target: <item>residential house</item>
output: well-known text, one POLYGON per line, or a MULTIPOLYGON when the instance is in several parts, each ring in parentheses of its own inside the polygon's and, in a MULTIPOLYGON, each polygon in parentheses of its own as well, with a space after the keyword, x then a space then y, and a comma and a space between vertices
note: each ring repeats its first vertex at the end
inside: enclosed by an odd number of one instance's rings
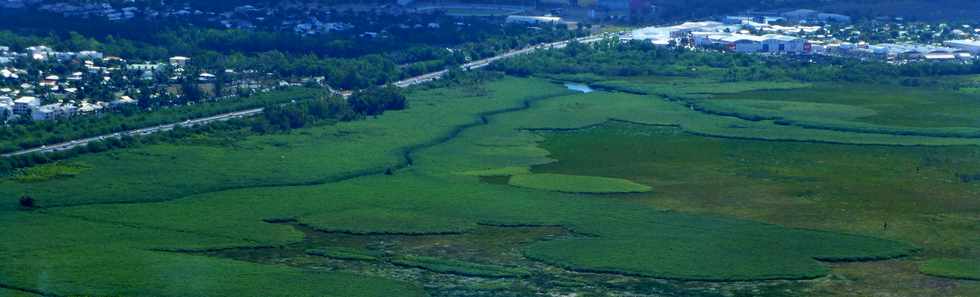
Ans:
POLYGON ((169 61, 171 65, 177 67, 181 67, 186 66, 187 62, 191 59, 190 58, 181 56, 177 56, 169 58, 169 61))
POLYGON ((58 103, 46 105, 41 106, 34 111, 31 115, 32 120, 37 121, 51 120, 70 117, 74 115, 77 111, 76 107, 70 104, 58 103))
POLYGON ((104 54, 100 52, 94 51, 79 51, 76 56, 80 59, 83 60, 101 60, 104 58, 104 54))
POLYGON ((14 114, 24 116, 30 116, 32 112, 41 106, 41 99, 31 96, 24 96, 14 101, 13 112, 14 114))

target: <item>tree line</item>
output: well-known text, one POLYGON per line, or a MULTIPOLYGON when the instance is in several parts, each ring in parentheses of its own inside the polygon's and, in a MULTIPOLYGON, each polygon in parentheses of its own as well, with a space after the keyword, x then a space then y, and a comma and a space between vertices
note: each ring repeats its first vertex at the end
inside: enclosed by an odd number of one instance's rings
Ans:
POLYGON ((604 76, 627 76, 650 75, 681 76, 711 75, 726 81, 751 81, 788 80, 809 82, 822 81, 845 81, 892 84, 900 82, 910 84, 933 77, 948 75, 980 74, 980 63, 966 64, 939 62, 927 62, 898 65, 847 58, 810 56, 795 57, 791 56, 768 56, 653 46, 650 42, 635 41, 621 42, 615 38, 591 44, 572 43, 564 49, 544 51, 499 62, 489 66, 494 70, 517 76, 525 76, 535 74, 590 74, 604 76))

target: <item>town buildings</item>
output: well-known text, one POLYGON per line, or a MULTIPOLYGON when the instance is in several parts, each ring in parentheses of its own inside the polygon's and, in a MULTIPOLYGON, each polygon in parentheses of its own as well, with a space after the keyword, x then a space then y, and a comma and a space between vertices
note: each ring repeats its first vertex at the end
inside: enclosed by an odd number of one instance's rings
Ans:
POLYGON ((948 47, 962 50, 967 51, 975 55, 980 54, 980 41, 976 40, 950 40, 943 43, 948 47))
POLYGON ((781 54, 809 54, 811 50, 809 43, 805 40, 801 38, 777 34, 755 35, 734 33, 714 32, 692 32, 691 36, 695 46, 705 48, 715 48, 724 49, 740 53, 758 53, 781 54))

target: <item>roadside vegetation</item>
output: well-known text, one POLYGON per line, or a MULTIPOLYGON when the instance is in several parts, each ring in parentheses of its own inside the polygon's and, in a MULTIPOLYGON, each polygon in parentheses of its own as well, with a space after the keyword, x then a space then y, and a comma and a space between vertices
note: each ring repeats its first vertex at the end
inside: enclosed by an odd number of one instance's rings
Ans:
POLYGON ((203 102, 192 105, 175 107, 146 112, 126 111, 89 116, 59 121, 41 121, 15 125, 0 126, 0 152, 4 153, 77 139, 170 123, 248 109, 312 99, 324 91, 304 88, 296 88, 242 98, 210 102, 203 102))

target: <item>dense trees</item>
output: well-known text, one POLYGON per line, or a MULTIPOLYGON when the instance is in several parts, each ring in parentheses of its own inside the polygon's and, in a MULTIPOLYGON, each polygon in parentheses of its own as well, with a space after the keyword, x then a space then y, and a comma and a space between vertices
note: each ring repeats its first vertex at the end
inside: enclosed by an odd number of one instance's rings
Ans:
POLYGON ((385 110, 400 110, 406 108, 407 104, 405 96, 400 93, 395 87, 387 86, 385 87, 374 87, 356 92, 350 97, 350 103, 354 112, 369 116, 382 114, 385 110))
POLYGON ((34 45, 45 44, 63 50, 97 50, 134 61, 158 61, 175 55, 190 56, 195 67, 217 71, 225 69, 250 69, 283 77, 302 76, 324 76, 331 86, 347 89, 357 89, 386 83, 501 53, 508 50, 542 42, 568 39, 588 34, 581 30, 568 30, 562 26, 535 28, 519 25, 501 25, 498 20, 474 18, 461 19, 437 14, 395 17, 371 13, 339 13, 331 15, 331 21, 353 24, 355 29, 314 35, 299 35, 287 30, 241 30, 210 27, 206 24, 182 23, 167 19, 150 21, 136 19, 127 22, 126 26, 104 20, 67 18, 57 15, 34 11, 0 17, 0 31, 0 39, 0 45, 12 46, 15 50, 34 45), (381 37, 364 37, 365 31, 386 32, 381 37))
POLYGON ((327 120, 332 121, 346 121, 354 119, 356 115, 347 102, 342 98, 334 96, 330 96, 325 98, 285 105, 273 105, 266 108, 262 117, 254 120, 252 126, 252 130, 256 132, 263 133, 278 131, 283 131, 305 127, 320 122, 327 120))
POLYGON ((400 89, 389 87, 374 87, 356 92, 349 98, 345 99, 337 96, 330 96, 315 100, 299 102, 292 104, 277 104, 266 107, 262 117, 254 120, 252 124, 252 131, 262 133, 281 131, 300 128, 325 121, 346 121, 353 120, 359 117, 379 115, 388 110, 400 110, 407 107, 406 97, 402 94, 400 89))

